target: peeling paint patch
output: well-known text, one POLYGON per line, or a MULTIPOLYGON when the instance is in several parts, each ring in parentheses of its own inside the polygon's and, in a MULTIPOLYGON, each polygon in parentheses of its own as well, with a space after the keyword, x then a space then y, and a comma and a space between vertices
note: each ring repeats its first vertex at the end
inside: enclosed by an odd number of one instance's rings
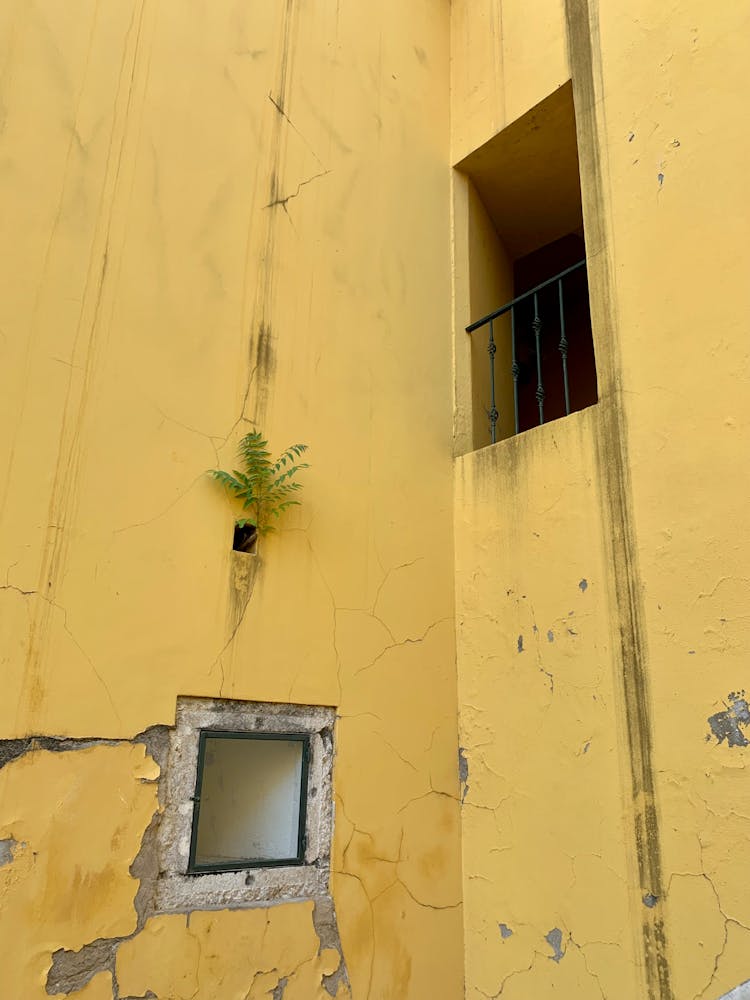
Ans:
POLYGON ((523 651, 523 635, 519 635, 517 641, 517 649, 518 653, 524 652, 523 651))
POLYGON ((0 839, 0 867, 9 864, 13 861, 15 849, 17 845, 17 841, 11 837, 10 838, 0 839))
POLYGON ((554 633, 551 629, 547 631, 547 639, 550 643, 554 642, 554 633))
POLYGON ((502 939, 506 939, 512 936, 514 932, 509 926, 499 921, 498 926, 500 933, 502 939))
MULTIPOLYGON (((707 719, 710 729, 718 744, 727 741, 728 747, 742 747, 750 745, 750 743, 741 730, 739 726, 746 727, 750 722, 750 706, 747 701, 744 690, 739 692, 731 692, 727 697, 727 709, 714 714, 707 719)), ((712 739, 710 733, 706 740, 712 739)))
POLYGON ((461 790, 461 802, 463 803, 468 792, 469 788, 468 782, 469 770, 468 760, 465 755, 465 749, 459 746, 458 755, 458 763, 459 779, 461 790))
POLYGON ((654 908, 658 902, 658 897, 651 893, 647 893, 643 896, 642 900, 645 906, 649 908, 654 908))
POLYGON ((545 939, 553 951, 553 955, 547 957, 556 962, 560 962, 565 954, 565 950, 562 946, 562 931, 558 928, 554 928, 545 935, 545 939))
POLYGON ((658 182, 660 187, 663 185, 665 175, 661 172, 657 175, 658 182))
POLYGON ((588 583, 586 579, 584 578, 582 579, 581 579, 578 585, 582 593, 585 592, 588 587, 588 583))

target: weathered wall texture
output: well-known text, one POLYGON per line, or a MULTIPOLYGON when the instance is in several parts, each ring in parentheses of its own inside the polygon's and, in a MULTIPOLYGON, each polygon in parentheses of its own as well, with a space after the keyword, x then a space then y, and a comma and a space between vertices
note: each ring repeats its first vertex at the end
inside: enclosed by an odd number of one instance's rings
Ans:
POLYGON ((611 667, 605 566, 599 527, 599 497, 592 444, 596 407, 463 457, 457 463, 456 538, 457 622, 462 755, 465 760, 462 814, 467 998, 563 996, 623 1000, 640 995, 636 978, 627 887, 628 867, 618 757, 617 693, 611 667))
POLYGON ((719 738, 709 719, 727 710, 738 717, 733 728, 741 737, 748 713, 732 697, 748 684, 748 543, 745 523, 750 476, 745 458, 750 451, 750 349, 745 322, 748 219, 744 163, 750 152, 750 137, 743 123, 748 78, 741 40, 750 32, 750 5, 744 0, 717 11, 698 0, 664 6, 640 0, 624 15, 603 2, 592 28, 595 85, 605 98, 598 124, 605 188, 620 371, 621 404, 625 419, 635 545, 650 692, 653 775, 660 816, 661 866, 671 987, 676 998, 717 998, 750 977, 750 905, 740 887, 747 881, 747 840, 750 799, 746 742, 719 738))
MULTIPOLYGON (((149 726, 173 724, 177 695, 315 703, 337 707, 333 897, 351 993, 357 998, 460 996, 462 979, 452 566, 448 101, 449 5, 430 2, 187 2, 146 0, 69 4, 4 4, 0 13, 3 119, 0 191, 5 263, 0 272, 0 546, 0 646, 3 658, 2 739, 51 736, 124 740, 114 746, 33 750, 5 766, 0 804, 2 912, 13 940, 0 994, 12 998, 43 996, 53 953, 136 931, 136 878, 127 874, 156 806, 151 761, 132 739, 149 726), (230 554, 234 507, 204 473, 219 463, 228 467, 249 421, 256 421, 276 450, 297 440, 311 446, 303 504, 264 545, 251 575, 230 554)), ((136 937, 111 948, 81 973, 65 951, 49 981, 90 1000, 115 996, 304 998, 349 992, 304 903, 267 910, 142 917, 136 937)))
MULTIPOLYGON (((467 997, 648 997, 652 1000, 711 1000, 745 993, 750 967, 746 842, 750 812, 747 772, 748 547, 742 522, 748 489, 750 345, 744 327, 749 222, 742 192, 750 140, 744 126, 747 85, 740 40, 750 31, 750 6, 745 1, 719 11, 700 2, 622 5, 566 0, 553 54, 546 40, 549 20, 528 18, 524 43, 488 41, 484 6, 454 5, 463 33, 453 36, 453 97, 470 92, 473 112, 453 119, 453 162, 480 143, 554 89, 561 58, 573 80, 600 403, 588 410, 456 461, 456 568, 458 663, 464 786, 462 811, 467 997), (494 64, 507 80, 544 80, 544 93, 527 86, 521 108, 504 112, 494 64), (466 37, 477 40, 468 59, 466 37), (542 55, 547 69, 534 74, 542 55)), ((467 241, 455 238, 457 367, 465 353, 467 241)), ((455 229, 460 238, 461 200, 454 197, 455 229)), ((491 7, 503 20, 512 3, 491 7)), ((456 406, 467 406, 459 383, 456 406)))

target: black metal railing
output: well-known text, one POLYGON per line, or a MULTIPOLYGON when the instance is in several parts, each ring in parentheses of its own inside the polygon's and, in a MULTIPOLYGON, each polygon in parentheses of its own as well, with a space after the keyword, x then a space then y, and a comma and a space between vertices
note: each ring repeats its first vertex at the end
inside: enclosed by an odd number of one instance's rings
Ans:
POLYGON ((490 404, 487 413, 489 418, 491 442, 495 444, 499 417, 496 396, 495 361, 497 349, 494 326, 496 320, 510 312, 511 360, 510 372, 513 383, 515 434, 520 432, 519 407, 519 377, 521 370, 518 357, 519 312, 528 312, 528 304, 533 306, 533 317, 530 324, 536 361, 536 388, 535 393, 540 425, 545 422, 544 406, 546 397, 542 367, 542 342, 545 325, 540 314, 540 294, 557 283, 557 307, 559 311, 559 327, 556 321, 551 325, 558 327, 559 339, 557 346, 561 359, 565 414, 571 413, 570 388, 568 374, 568 341, 566 333, 566 309, 563 283, 565 278, 585 267, 586 261, 582 260, 522 294, 495 311, 468 326, 466 332, 471 334, 485 326, 489 327, 488 338, 490 404))

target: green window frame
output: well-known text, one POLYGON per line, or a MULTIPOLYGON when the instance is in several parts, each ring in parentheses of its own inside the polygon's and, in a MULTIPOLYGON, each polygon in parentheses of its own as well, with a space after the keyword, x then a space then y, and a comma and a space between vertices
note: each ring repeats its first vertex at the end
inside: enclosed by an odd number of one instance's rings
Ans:
POLYGON ((310 734, 209 730, 199 730, 199 737, 196 782, 195 787, 190 849, 187 874, 195 874, 237 871, 252 868, 265 868, 304 865, 306 845, 306 827, 310 746, 310 734), (201 799, 207 741, 214 739, 252 740, 298 742, 302 744, 299 814, 297 837, 297 851, 294 857, 274 859, 254 859, 250 858, 210 864, 200 864, 196 860, 201 799))

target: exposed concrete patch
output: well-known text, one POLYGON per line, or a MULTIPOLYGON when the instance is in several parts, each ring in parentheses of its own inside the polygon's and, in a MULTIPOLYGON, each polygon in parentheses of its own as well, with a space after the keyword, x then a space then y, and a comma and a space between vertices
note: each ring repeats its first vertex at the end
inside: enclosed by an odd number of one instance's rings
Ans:
POLYGON ((103 745, 115 746, 124 743, 144 743, 147 751, 161 767, 166 764, 166 754, 159 755, 158 750, 168 739, 169 726, 152 726, 130 739, 111 739, 99 737, 76 738, 34 735, 20 739, 0 740, 0 769, 28 753, 40 750, 55 752, 64 752, 75 751, 103 745))
POLYGON ((469 767, 468 760, 465 755, 465 749, 459 746, 458 755, 458 764, 459 780, 461 792, 461 803, 463 803, 469 790, 468 780, 469 772, 469 767))
POLYGON ((12 862, 14 857, 15 849, 18 845, 18 843, 14 838, 10 837, 11 838, 0 839, 0 868, 12 862))
POLYGON ((728 747, 742 747, 750 745, 750 743, 741 730, 740 726, 745 727, 750 724, 750 707, 743 691, 737 692, 731 692, 727 697, 727 709, 714 714, 707 719, 711 732, 706 738, 709 742, 712 734, 719 745, 726 740, 728 747))
POLYGON ((518 636, 517 641, 517 649, 518 653, 524 652, 523 651, 523 636, 522 634, 518 636))
POLYGON ((588 582, 585 578, 581 579, 581 580, 578 585, 582 593, 583 593, 587 590, 588 586, 588 582))
POLYGON ((643 896, 642 900, 645 906, 649 908, 652 908, 656 906, 658 902, 658 897, 651 893, 647 893, 643 896))
POLYGON ((500 933, 502 939, 506 939, 512 936, 514 932, 509 926, 504 923, 500 922, 498 926, 500 933))
POLYGON ((566 949, 562 948, 562 941, 563 937, 562 932, 559 928, 554 928, 545 935, 545 939, 553 951, 553 955, 547 957, 559 964, 565 954, 566 949))
POLYGON ((322 987, 333 997, 337 997, 339 990, 339 984, 344 984, 348 990, 350 986, 349 978, 339 934, 334 903, 330 896, 315 900, 312 916, 314 927, 320 943, 318 955, 325 949, 332 949, 338 952, 340 959, 339 967, 332 973, 322 977, 322 987))
POLYGON ((279 981, 277 985, 274 989, 272 995, 273 1000, 283 1000, 283 996, 286 986, 288 982, 288 977, 282 977, 279 981))
POLYGON ((47 993, 53 995, 73 993, 83 989, 95 975, 103 971, 113 972, 116 948, 123 939, 114 938, 110 939, 99 939, 86 945, 77 952, 61 949, 53 953, 51 967, 48 974, 46 986, 47 993))
POLYGON ((750 1000, 750 980, 747 980, 729 992, 721 996, 718 1000, 750 1000))
POLYGON ((121 740, 111 740, 96 738, 81 738, 77 739, 48 736, 30 736, 22 739, 0 740, 0 768, 35 750, 45 750, 55 752, 63 752, 84 749, 99 745, 116 745, 121 742, 126 742, 121 740))

